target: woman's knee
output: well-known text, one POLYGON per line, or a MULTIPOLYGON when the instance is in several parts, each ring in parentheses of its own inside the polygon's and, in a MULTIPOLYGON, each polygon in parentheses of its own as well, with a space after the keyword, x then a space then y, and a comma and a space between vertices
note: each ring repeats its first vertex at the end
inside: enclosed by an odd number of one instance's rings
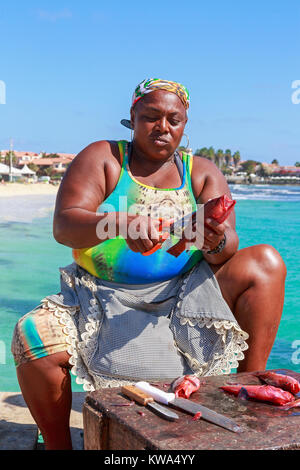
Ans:
POLYGON ((273 276, 285 279, 287 271, 286 266, 280 253, 272 246, 267 244, 262 244, 251 247, 251 257, 255 264, 255 272, 258 277, 263 276, 273 276))
POLYGON ((253 285, 264 285, 269 284, 270 286, 276 283, 284 286, 286 271, 286 266, 281 256, 275 248, 270 245, 262 244, 239 250, 223 267, 216 275, 220 285, 227 297, 236 299, 239 295, 253 285))

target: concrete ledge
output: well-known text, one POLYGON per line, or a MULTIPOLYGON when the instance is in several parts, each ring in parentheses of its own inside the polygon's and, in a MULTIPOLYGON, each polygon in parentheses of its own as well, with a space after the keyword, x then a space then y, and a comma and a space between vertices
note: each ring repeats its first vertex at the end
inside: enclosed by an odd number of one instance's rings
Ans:
MULTIPOLYGON (((34 450, 36 447, 38 428, 29 411, 21 393, 5 392, 0 392, 0 450, 34 450)), ((73 447, 74 450, 83 450, 83 429, 82 408, 86 394, 83 392, 73 392, 72 397, 72 408, 70 422, 73 447)))

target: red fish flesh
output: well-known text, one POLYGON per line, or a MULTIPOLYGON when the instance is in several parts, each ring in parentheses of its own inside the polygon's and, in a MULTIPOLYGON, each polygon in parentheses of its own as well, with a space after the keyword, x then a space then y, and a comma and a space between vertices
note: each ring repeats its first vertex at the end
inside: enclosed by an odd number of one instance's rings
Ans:
POLYGON ((195 421, 200 419, 202 415, 202 413, 201 412, 197 412, 193 417, 192 420, 195 421))
POLYGON ((224 222, 229 215, 233 209, 236 202, 226 195, 212 199, 204 204, 204 219, 211 218, 218 222, 220 224, 224 222))
POLYGON ((274 372, 269 371, 269 372, 260 372, 253 374, 269 385, 276 386, 274 387, 279 387, 284 390, 288 391, 294 394, 294 395, 300 392, 300 383, 294 378, 290 376, 276 373, 274 372))
POLYGON ((200 387, 200 380, 196 376, 190 375, 185 375, 187 376, 180 377, 174 381, 172 385, 172 389, 175 394, 176 398, 184 398, 188 399, 193 392, 197 391, 200 387))
MULTIPOLYGON (((233 209, 236 201, 231 199, 226 195, 212 199, 204 204, 204 220, 210 218, 214 220, 220 224, 224 222, 227 218, 233 209)), ((182 239, 176 244, 166 251, 173 256, 178 257, 186 248, 186 244, 191 241, 186 239, 184 235, 183 235, 182 239)), ((193 215, 194 220, 196 217, 196 211, 193 215)), ((204 221, 204 225, 207 226, 207 225, 204 221)))
POLYGON ((292 408, 300 407, 300 399, 296 400, 295 400, 291 402, 287 403, 283 406, 281 408, 285 410, 288 410, 292 408))
POLYGON ((225 391, 231 393, 237 396, 241 393, 248 398, 254 399, 259 401, 268 402, 278 405, 285 405, 289 404, 294 400, 294 396, 290 392, 282 390, 279 388, 269 385, 245 385, 240 384, 236 385, 231 385, 219 387, 225 391))

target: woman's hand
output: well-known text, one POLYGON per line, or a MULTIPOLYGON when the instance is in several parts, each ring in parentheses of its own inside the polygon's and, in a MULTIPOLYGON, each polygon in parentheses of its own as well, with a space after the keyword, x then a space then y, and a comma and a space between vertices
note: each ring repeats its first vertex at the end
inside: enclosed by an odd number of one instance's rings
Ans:
POLYGON ((186 228, 184 230, 184 235, 187 240, 187 246, 190 244, 205 252, 215 249, 224 238, 226 227, 224 223, 220 224, 215 220, 211 218, 204 219, 204 215, 203 206, 197 211, 197 216, 196 220, 192 220, 188 223, 186 228))
POLYGON ((220 224, 213 219, 205 219, 204 228, 204 233, 202 251, 210 251, 216 248, 224 238, 226 227, 224 223, 220 224))
POLYGON ((136 215, 132 215, 125 212, 118 212, 118 226, 117 233, 124 237, 130 249, 135 252, 143 253, 152 249, 159 241, 159 227, 161 223, 158 219, 154 219, 148 216, 136 215))

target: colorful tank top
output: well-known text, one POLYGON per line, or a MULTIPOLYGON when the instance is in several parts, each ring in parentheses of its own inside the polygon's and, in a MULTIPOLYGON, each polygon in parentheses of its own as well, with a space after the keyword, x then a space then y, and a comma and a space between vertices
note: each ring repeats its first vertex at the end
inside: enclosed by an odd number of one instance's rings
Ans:
MULTIPOLYGON (((73 256, 76 263, 93 275, 104 280, 128 284, 143 284, 164 281, 189 271, 202 257, 202 252, 193 246, 176 258, 168 253, 163 244, 161 249, 148 256, 144 256, 131 250, 122 236, 117 236, 92 247, 77 249, 73 249, 73 256)), ((177 220, 196 209, 196 202, 192 189, 191 180, 192 158, 189 154, 182 153, 183 172, 182 183, 180 187, 163 189, 148 186, 136 180, 130 171, 128 156, 128 141, 118 141, 122 166, 118 182, 114 190, 99 207, 97 212, 133 212, 140 215, 150 215, 155 218, 161 217, 170 220, 170 218, 177 220)), ((178 236, 170 235, 174 244, 179 240, 178 236)))

